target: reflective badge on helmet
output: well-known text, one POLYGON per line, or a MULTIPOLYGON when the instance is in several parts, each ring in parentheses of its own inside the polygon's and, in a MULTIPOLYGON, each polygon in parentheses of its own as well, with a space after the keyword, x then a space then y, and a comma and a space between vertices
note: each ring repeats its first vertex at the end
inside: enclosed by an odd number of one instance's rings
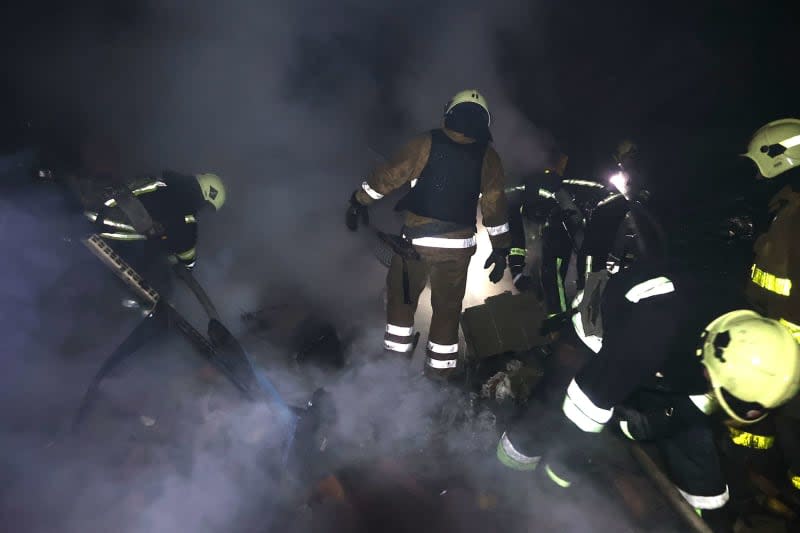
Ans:
POLYGON ((214 186, 210 186, 209 189, 209 197, 211 200, 215 200, 218 194, 218 190, 213 187, 214 186))

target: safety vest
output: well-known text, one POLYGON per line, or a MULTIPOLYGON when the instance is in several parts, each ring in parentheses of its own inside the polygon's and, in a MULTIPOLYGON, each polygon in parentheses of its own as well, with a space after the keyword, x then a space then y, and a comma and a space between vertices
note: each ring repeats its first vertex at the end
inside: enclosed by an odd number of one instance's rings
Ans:
POLYGON ((431 146, 428 162, 421 172, 412 189, 397 205, 397 210, 406 210, 418 215, 442 221, 455 223, 467 227, 474 227, 476 223, 477 204, 481 190, 483 160, 487 147, 484 143, 474 143, 464 144, 452 141, 442 129, 431 130, 431 146))
POLYGON ((768 230, 757 239, 754 246, 755 259, 750 271, 750 281, 747 285, 746 296, 751 305, 770 318, 779 319, 791 325, 800 324, 800 243, 797 238, 800 234, 800 193, 794 192, 790 186, 786 186, 770 201, 769 208, 773 218, 768 230))

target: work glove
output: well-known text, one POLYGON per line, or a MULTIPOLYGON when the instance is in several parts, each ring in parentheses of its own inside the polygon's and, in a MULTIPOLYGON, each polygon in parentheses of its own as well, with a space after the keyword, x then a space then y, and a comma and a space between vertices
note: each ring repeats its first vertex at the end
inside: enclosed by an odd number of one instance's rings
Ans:
POLYGON ((346 225, 350 231, 357 231, 360 217, 362 223, 366 226, 369 225, 369 220, 368 207, 359 202, 356 197, 356 192, 354 192, 350 199, 348 208, 346 214, 346 225))
POLYGON ((614 413, 614 417, 618 427, 627 438, 634 440, 653 440, 671 435, 683 425, 683 421, 676 414, 676 408, 667 407, 653 411, 645 412, 623 407, 616 407, 614 413))
POLYGON ((494 249, 485 262, 484 269, 493 268, 489 274, 489 278, 492 283, 498 283, 502 278, 507 265, 507 261, 508 249, 494 249))

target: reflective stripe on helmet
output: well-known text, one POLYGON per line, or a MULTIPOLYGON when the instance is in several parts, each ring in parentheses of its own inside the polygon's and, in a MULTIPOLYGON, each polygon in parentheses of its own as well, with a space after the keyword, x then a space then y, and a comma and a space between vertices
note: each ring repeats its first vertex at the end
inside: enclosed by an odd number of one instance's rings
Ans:
POLYGON ((728 487, 726 484, 725 490, 722 494, 711 496, 692 495, 678 488, 678 490, 684 499, 693 507, 697 509, 706 510, 718 509, 724 506, 728 501, 730 497, 728 487))
POLYGON ((774 445, 775 437, 773 436, 758 435, 733 427, 729 427, 729 432, 733 443, 739 446, 753 449, 764 450, 770 449, 774 445))
POLYGON ((656 296, 670 293, 675 291, 673 282, 668 278, 661 276, 643 282, 638 284, 632 288, 625 294, 625 298, 633 303, 637 303, 642 300, 656 296))
POLYGON ((509 223, 504 223, 504 224, 497 226, 486 227, 487 232, 491 236, 495 236, 500 235, 509 231, 509 223))
POLYGON ((364 191, 374 200, 378 200, 383 199, 384 195, 379 193, 370 187, 368 183, 364 181, 361 186, 364 191))
POLYGON ((796 146, 800 145, 800 135, 796 135, 777 143, 787 148, 792 148, 796 146))
POLYGON ((609 409, 602 408, 594 404, 591 400, 581 389, 577 382, 573 379, 568 388, 562 407, 564 414, 577 426, 582 430, 586 432, 599 433, 611 418, 613 414, 613 408, 609 409))
POLYGON ((751 280, 752 282, 768 291, 784 296, 788 296, 791 294, 792 282, 790 279, 784 278, 780 278, 761 269, 754 263, 751 268, 751 280))

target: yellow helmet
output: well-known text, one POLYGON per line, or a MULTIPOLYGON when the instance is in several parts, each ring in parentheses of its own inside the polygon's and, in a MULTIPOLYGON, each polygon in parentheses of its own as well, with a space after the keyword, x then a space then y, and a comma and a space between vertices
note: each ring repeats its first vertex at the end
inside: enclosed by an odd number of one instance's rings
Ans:
POLYGON ((488 104, 486 100, 480 92, 476 89, 467 89, 457 93, 449 100, 445 106, 444 113, 446 115, 456 106, 463 103, 476 103, 486 111, 488 118, 488 123, 491 124, 491 115, 489 111, 488 104))
POLYGON ((754 311, 746 310, 737 310, 725 314, 712 321, 703 332, 697 353, 706 369, 715 395, 720 404, 733 419, 741 423, 747 424, 759 421, 767 415, 767 410, 780 406, 795 396, 800 388, 800 346, 794 339, 790 331, 777 321, 763 317, 754 311))
POLYGON ((225 187, 221 179, 218 175, 210 173, 198 174, 195 176, 201 189, 204 199, 213 205, 215 210, 219 210, 224 204, 226 199, 226 192, 225 187))
POLYGON ((756 164, 761 175, 765 178, 773 178, 790 169, 800 165, 800 119, 789 118, 771 122, 758 129, 753 135, 748 145, 747 152, 741 155, 750 159, 756 164))

